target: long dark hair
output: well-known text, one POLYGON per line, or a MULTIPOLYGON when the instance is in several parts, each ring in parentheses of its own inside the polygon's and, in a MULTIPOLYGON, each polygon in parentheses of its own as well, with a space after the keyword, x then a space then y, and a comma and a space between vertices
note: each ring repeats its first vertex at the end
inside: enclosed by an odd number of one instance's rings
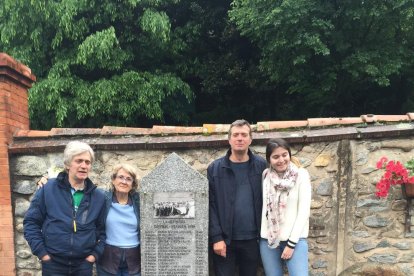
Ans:
POLYGON ((270 139, 267 144, 266 149, 266 159, 269 164, 270 164, 270 157, 272 153, 276 148, 281 147, 287 150, 289 154, 289 157, 292 158, 290 145, 283 139, 279 138, 274 138, 276 139, 270 139))

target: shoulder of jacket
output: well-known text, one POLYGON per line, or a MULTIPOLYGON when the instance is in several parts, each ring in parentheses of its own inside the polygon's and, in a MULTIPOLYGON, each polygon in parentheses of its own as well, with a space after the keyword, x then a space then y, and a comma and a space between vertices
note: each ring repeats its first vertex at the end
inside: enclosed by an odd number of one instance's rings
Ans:
POLYGON ((131 194, 131 198, 134 199, 139 199, 139 192, 135 191, 131 194))
POLYGON ((50 178, 47 182, 40 190, 48 191, 51 190, 55 190, 57 188, 63 188, 63 183, 56 178, 50 178))
POLYGON ((100 188, 95 189, 98 190, 103 193, 106 199, 112 198, 112 191, 104 189, 99 187, 100 188))
POLYGON ((298 170, 298 174, 301 175, 309 175, 309 173, 307 169, 302 167, 299 167, 298 170))
POLYGON ((214 160, 215 161, 212 161, 208 167, 209 169, 210 167, 210 169, 214 167, 219 166, 221 165, 225 158, 225 156, 223 156, 219 158, 214 160))
POLYGON ((298 169, 298 174, 297 178, 301 180, 309 180, 310 182, 310 175, 307 169, 301 167, 299 168, 298 169))

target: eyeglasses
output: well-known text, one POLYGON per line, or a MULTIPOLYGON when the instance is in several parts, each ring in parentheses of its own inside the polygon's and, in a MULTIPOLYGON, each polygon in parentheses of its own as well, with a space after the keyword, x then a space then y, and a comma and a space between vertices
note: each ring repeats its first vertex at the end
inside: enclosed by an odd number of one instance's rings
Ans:
POLYGON ((117 175, 116 179, 117 177, 121 182, 132 183, 133 181, 134 180, 130 177, 126 177, 122 175, 117 175))

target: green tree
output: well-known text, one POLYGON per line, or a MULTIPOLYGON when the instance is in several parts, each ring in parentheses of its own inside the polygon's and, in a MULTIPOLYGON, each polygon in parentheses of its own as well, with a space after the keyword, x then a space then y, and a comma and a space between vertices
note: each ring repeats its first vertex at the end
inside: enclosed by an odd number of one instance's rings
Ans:
POLYGON ((27 1, 23 0, 3 0, 0 5, 0 44, 3 50, 29 66, 38 77, 38 82, 30 89, 29 100, 32 127, 41 129, 55 126, 76 127, 100 127, 105 124, 126 125, 130 126, 147 125, 153 122, 176 121, 184 124, 189 122, 189 115, 185 111, 194 98, 194 94, 189 85, 176 74, 163 64, 169 62, 168 57, 172 47, 178 53, 181 49, 180 45, 171 39, 171 20, 164 11, 167 7, 177 5, 177 0, 129 0, 121 1, 103 0, 99 1, 83 0, 50 1, 46 0, 27 1))
POLYGON ((261 51, 260 68, 279 89, 273 95, 269 94, 269 102, 273 102, 271 98, 278 98, 277 108, 293 100, 291 117, 320 116, 341 116, 380 112, 405 112, 413 108, 412 101, 413 79, 412 74, 413 60, 413 21, 414 1, 401 0, 391 1, 328 1, 306 0, 234 0, 232 8, 229 13, 232 20, 237 26, 241 33, 257 45, 261 51))

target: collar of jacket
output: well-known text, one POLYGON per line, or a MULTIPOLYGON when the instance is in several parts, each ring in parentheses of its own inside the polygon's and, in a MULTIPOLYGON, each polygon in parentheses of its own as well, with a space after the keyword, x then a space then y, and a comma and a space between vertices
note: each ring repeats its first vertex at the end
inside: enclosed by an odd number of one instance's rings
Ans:
MULTIPOLYGON (((226 154, 224 159, 223 166, 229 168, 230 168, 231 165, 230 164, 231 160, 230 162, 231 149, 229 149, 226 154)), ((254 154, 252 153, 250 149, 248 149, 249 161, 248 159, 249 164, 251 164, 254 158, 254 154)))
MULTIPOLYGON (((68 190, 70 190, 71 186, 68 179, 68 175, 67 172, 60 172, 57 177, 57 181, 60 188, 68 190)), ((84 194, 88 194, 92 192, 93 190, 97 188, 95 184, 88 178, 87 177, 85 181, 84 194)))

